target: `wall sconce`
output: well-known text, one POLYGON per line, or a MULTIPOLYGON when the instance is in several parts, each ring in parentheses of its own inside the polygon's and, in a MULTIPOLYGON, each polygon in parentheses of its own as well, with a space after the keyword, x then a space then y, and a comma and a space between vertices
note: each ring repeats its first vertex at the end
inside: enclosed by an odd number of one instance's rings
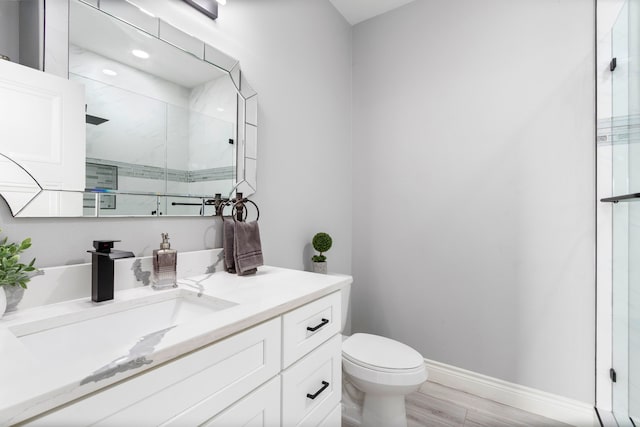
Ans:
POLYGON ((183 1, 210 18, 214 20, 218 18, 218 3, 222 4, 226 4, 226 0, 181 0, 183 1))

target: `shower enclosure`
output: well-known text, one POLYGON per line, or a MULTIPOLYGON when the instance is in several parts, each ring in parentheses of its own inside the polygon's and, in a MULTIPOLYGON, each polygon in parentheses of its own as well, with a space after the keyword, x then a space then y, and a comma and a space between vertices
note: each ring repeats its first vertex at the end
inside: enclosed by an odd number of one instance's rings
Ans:
POLYGON ((640 0, 628 0, 622 5, 611 31, 611 46, 612 56, 609 68, 611 73, 611 119, 599 120, 599 142, 609 144, 611 148, 611 197, 601 200, 606 203, 613 203, 611 224, 612 252, 611 266, 612 310, 611 356, 612 410, 619 426, 640 426, 640 0))

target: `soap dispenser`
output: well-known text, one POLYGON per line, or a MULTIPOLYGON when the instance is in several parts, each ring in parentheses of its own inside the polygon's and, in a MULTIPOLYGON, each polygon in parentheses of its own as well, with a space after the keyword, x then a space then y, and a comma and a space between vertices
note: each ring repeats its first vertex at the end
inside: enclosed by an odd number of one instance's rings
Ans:
POLYGON ((169 237, 168 233, 161 233, 162 241, 159 249, 153 250, 153 266, 154 268, 153 283, 152 287, 157 290, 177 287, 176 281, 177 279, 177 251, 170 248, 169 237))

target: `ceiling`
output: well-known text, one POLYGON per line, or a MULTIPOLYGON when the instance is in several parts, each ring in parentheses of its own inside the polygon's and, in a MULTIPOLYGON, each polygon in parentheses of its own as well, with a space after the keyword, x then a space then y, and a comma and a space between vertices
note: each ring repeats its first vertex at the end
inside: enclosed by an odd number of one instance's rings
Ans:
POLYGON ((415 0, 329 0, 334 6, 346 19, 352 26, 356 24, 414 1, 415 0))
POLYGON ((83 56, 81 51, 70 51, 79 55, 70 55, 70 72, 86 76, 98 71, 99 80, 106 78, 102 74, 102 67, 120 72, 127 73, 127 69, 117 70, 123 64, 156 77, 172 82, 182 87, 191 89, 226 75, 224 71, 168 43, 143 32, 95 8, 78 1, 71 1, 70 9, 69 43, 100 56, 97 59, 94 55, 83 56), (133 49, 141 49, 149 54, 149 59, 140 59, 132 54, 133 49), (89 69, 83 68, 89 65, 89 69))

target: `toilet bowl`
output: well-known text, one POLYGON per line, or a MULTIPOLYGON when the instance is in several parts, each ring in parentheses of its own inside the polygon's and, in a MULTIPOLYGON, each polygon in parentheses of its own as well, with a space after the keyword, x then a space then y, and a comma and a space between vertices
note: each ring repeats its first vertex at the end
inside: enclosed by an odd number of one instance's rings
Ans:
POLYGON ((422 357, 417 351, 402 343, 376 335, 357 333, 344 340, 342 350, 343 379, 345 383, 343 389, 343 412, 351 421, 367 427, 406 427, 405 395, 416 391, 427 379, 427 371, 422 357), (359 411, 353 409, 362 407, 359 411))

